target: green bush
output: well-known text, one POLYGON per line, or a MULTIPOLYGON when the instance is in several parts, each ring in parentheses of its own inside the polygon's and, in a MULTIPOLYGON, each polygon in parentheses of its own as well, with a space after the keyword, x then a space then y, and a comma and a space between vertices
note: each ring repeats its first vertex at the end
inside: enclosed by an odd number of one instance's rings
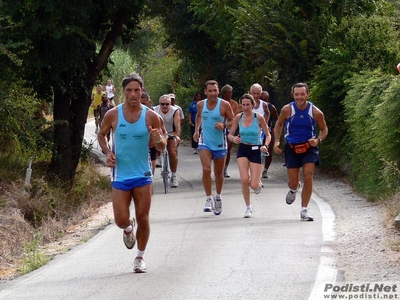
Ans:
POLYGON ((350 178, 357 190, 371 198, 392 195, 396 192, 400 177, 398 171, 400 155, 399 150, 400 145, 399 118, 400 108, 398 101, 400 94, 400 82, 393 75, 385 75, 380 71, 376 71, 354 76, 348 82, 350 89, 344 101, 345 113, 345 120, 349 129, 344 141, 347 146, 350 165, 350 178))
POLYGON ((331 28, 332 33, 327 39, 320 57, 323 63, 313 71, 314 77, 311 87, 311 100, 324 112, 329 130, 329 134, 322 151, 324 164, 335 167, 344 165, 347 161, 346 152, 353 150, 348 147, 346 136, 350 125, 344 121, 344 106, 343 101, 349 88, 348 80, 354 75, 364 71, 372 71, 379 68, 386 74, 393 74, 399 58, 399 41, 395 26, 388 17, 375 16, 371 17, 357 17, 349 19, 343 19, 339 26, 331 28))
POLYGON ((31 89, 24 87, 24 82, 15 82, 4 88, 6 92, 5 98, 1 100, 0 111, 0 118, 2 121, 0 124, 0 153, 14 155, 22 155, 25 157, 33 156, 37 158, 49 157, 51 152, 51 143, 52 139, 50 133, 50 126, 45 118, 43 101, 38 99, 31 89))

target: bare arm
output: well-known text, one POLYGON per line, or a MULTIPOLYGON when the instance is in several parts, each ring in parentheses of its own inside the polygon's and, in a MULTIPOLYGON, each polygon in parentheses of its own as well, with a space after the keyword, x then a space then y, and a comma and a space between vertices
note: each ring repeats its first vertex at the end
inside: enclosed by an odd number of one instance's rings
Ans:
POLYGON ((227 120, 225 125, 224 123, 222 130, 223 128, 224 130, 225 126, 229 128, 231 127, 234 116, 233 111, 231 104, 227 101, 223 100, 221 104, 222 104, 222 108, 223 112, 221 115, 227 120))
POLYGON ((204 100, 202 100, 197 103, 197 111, 195 125, 195 131, 193 137, 194 141, 198 142, 199 137, 199 133, 200 127, 202 123, 202 117, 201 117, 204 104, 204 100))
POLYGON ((195 125, 191 123, 193 122, 191 121, 192 117, 192 113, 190 112, 188 112, 188 117, 189 125, 195 125))
POLYGON ((271 114, 270 117, 272 116, 274 119, 274 120, 278 120, 278 113, 276 107, 273 105, 271 105, 270 114, 271 114))
POLYGON ((314 118, 317 123, 319 129, 319 133, 317 137, 309 139, 310 145, 316 147, 314 146, 318 146, 321 141, 326 139, 326 138, 328 134, 328 128, 325 120, 324 115, 321 110, 320 111, 317 107, 313 106, 313 112, 314 118))
POLYGON ((236 115, 235 116, 233 119, 229 134, 228 135, 228 140, 229 140, 234 143, 237 144, 241 142, 240 136, 235 136, 233 135, 236 131, 237 130, 240 117, 240 113, 236 115))
POLYGON ((116 158, 115 155, 108 146, 107 135, 110 130, 114 131, 115 126, 114 125, 117 121, 118 116, 118 112, 117 108, 113 108, 106 112, 102 121, 100 129, 97 136, 99 145, 107 157, 106 164, 110 167, 114 167, 116 162, 116 158))
POLYGON ((270 111, 268 107, 268 105, 265 101, 264 103, 265 119, 266 123, 268 124, 268 123, 270 119, 270 111))
POLYGON ((273 147, 275 153, 279 154, 283 152, 282 151, 279 147, 280 143, 280 137, 282 132, 283 126, 288 117, 290 113, 290 105, 285 105, 282 109, 280 115, 279 115, 274 128, 275 139, 275 143, 273 147))
POLYGON ((181 141, 180 134, 181 136, 181 121, 180 112, 178 111, 176 111, 175 115, 174 113, 174 118, 175 132, 175 136, 177 144, 179 145, 181 141))
POLYGON ((150 133, 150 136, 155 145, 156 150, 163 152, 166 146, 166 140, 164 136, 162 134, 163 129, 162 128, 159 115, 153 111, 149 109, 147 109, 146 114, 146 123, 150 133))
POLYGON ((261 114, 257 113, 257 118, 260 125, 266 137, 265 146, 268 146, 271 140, 271 136, 269 128, 265 119, 261 114))

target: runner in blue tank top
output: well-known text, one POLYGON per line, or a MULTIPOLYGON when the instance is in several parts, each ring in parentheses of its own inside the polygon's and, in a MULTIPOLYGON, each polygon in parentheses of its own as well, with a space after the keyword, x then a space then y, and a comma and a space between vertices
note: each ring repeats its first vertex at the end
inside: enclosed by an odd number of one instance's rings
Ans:
POLYGON ((210 212, 214 210, 214 215, 219 215, 222 211, 222 203, 221 194, 224 181, 223 169, 227 152, 227 144, 225 132, 225 118, 230 125, 233 118, 233 114, 231 106, 228 101, 218 98, 219 91, 218 82, 211 80, 205 83, 204 95, 208 98, 197 103, 197 111, 195 129, 193 139, 198 142, 199 155, 202 165, 202 180, 204 189, 207 197, 205 206, 203 212, 210 212), (215 202, 212 195, 211 160, 214 162, 214 170, 216 190, 215 202), (200 127, 202 128, 201 133, 199 133, 200 127))
POLYGON ((128 249, 132 249, 137 238, 137 255, 134 261, 134 271, 138 273, 146 272, 146 266, 143 258, 150 232, 149 215, 152 191, 152 175, 148 147, 150 142, 154 142, 157 151, 164 151, 167 139, 162 137, 161 123, 157 114, 139 103, 143 87, 143 79, 136 74, 131 74, 123 79, 122 86, 125 99, 124 103, 110 110, 105 115, 98 136, 98 143, 107 157, 107 165, 112 168, 112 196, 115 222, 117 226, 123 229, 123 241, 128 249), (134 228, 136 219, 130 218, 130 204, 132 197, 135 207, 137 224, 136 237, 134 228), (106 135, 111 129, 113 134, 113 140, 112 151, 107 144, 106 135))
POLYGON ((288 185, 290 189, 286 197, 286 204, 292 204, 295 200, 296 194, 301 185, 299 179, 301 166, 303 169, 303 179, 304 185, 301 196, 302 198, 300 218, 303 221, 313 221, 313 217, 308 214, 308 206, 311 197, 313 186, 313 177, 315 165, 319 163, 319 144, 327 137, 328 129, 323 113, 309 101, 309 89, 307 84, 303 83, 297 83, 292 88, 292 96, 294 101, 284 106, 275 125, 275 134, 276 140, 274 146, 275 153, 279 154, 283 152, 279 147, 280 136, 285 125, 285 158, 288 175, 288 185), (320 131, 317 136, 317 126, 320 131))

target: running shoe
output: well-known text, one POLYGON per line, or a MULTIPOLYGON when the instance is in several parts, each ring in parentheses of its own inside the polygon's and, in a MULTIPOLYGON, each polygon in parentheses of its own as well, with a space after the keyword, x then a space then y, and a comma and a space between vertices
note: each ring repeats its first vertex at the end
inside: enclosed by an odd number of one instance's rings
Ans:
POLYGON ((213 207, 213 199, 211 198, 207 198, 205 204, 205 206, 203 210, 205 212, 212 212, 214 208, 213 207))
POLYGON ((125 245, 128 249, 132 249, 134 247, 136 240, 134 232, 135 228, 134 230, 135 223, 135 219, 131 218, 130 217, 130 221, 132 226, 133 227, 131 232, 127 233, 126 233, 124 229, 123 234, 123 240, 125 245))
POLYGON ((294 202, 296 198, 296 194, 298 190, 299 190, 301 186, 301 182, 299 182, 298 186, 295 192, 294 193, 291 189, 287 194, 286 198, 286 202, 289 206, 290 205, 294 202))
POLYGON ((255 194, 259 194, 260 193, 262 188, 262 184, 260 180, 259 187, 258 188, 254 190, 255 194))
POLYGON ((301 213, 301 221, 314 221, 313 217, 310 215, 309 215, 307 210, 302 210, 301 213))
POLYGON ((156 168, 161 168, 161 157, 160 156, 156 158, 156 168))
POLYGON ((147 268, 144 259, 141 257, 136 257, 134 261, 134 272, 139 273, 145 273, 147 272, 147 268))
POLYGON ((98 127, 96 127, 95 132, 95 134, 98 134, 98 127))
POLYGON ((268 174, 267 176, 268 169, 264 169, 262 173, 262 178, 268 179, 268 174))
POLYGON ((172 175, 171 178, 171 188, 177 188, 178 186, 178 182, 177 177, 176 175, 172 175))
POLYGON ((222 199, 220 198, 216 198, 214 204, 214 214, 216 215, 220 215, 222 211, 222 199))
POLYGON ((252 215, 252 209, 250 208, 246 208, 246 209, 245 213, 243 217, 246 218, 250 218, 252 215))
POLYGON ((224 172, 224 178, 230 178, 230 175, 227 171, 226 169, 224 172))

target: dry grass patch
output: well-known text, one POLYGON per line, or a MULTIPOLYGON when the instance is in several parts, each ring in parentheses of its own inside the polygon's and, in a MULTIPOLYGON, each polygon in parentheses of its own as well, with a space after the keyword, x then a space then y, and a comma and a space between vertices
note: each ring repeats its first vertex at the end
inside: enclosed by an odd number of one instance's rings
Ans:
POLYGON ((73 188, 67 192, 55 184, 50 184, 40 177, 33 176, 30 186, 25 191, 22 180, 11 183, 1 183, 0 188, 0 280, 4 281, 37 268, 48 261, 55 254, 68 250, 78 243, 86 241, 98 231, 100 227, 109 224, 110 219, 102 220, 82 234, 75 234, 81 225, 87 223, 93 215, 103 206, 110 201, 111 190, 109 176, 100 171, 104 168, 93 161, 89 164, 79 165, 73 188), (75 235, 72 242, 61 242, 70 235, 75 235), (56 247, 50 245, 60 245, 56 247))

